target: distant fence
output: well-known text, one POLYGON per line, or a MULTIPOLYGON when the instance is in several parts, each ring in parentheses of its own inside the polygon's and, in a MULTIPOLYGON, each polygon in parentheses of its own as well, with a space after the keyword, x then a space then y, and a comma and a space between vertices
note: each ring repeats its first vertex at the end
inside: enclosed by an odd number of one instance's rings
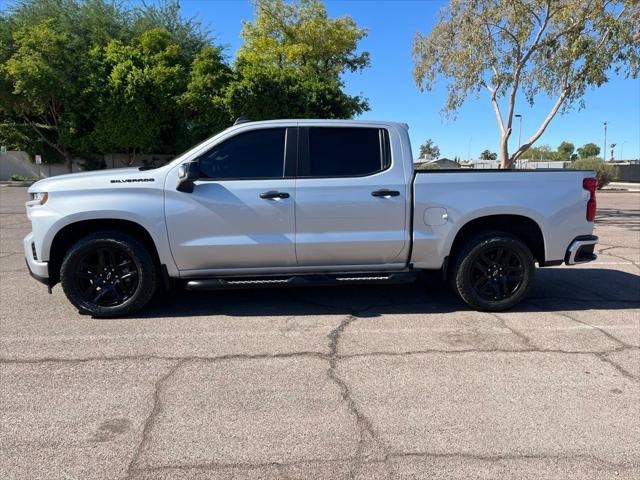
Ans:
POLYGON ((629 164, 627 165, 614 165, 616 172, 617 181, 624 182, 640 182, 640 164, 629 164))
MULTIPOLYGON (((565 168, 567 162, 559 161, 534 161, 518 160, 513 168, 520 169, 560 169, 565 168)), ((501 163, 497 160, 493 161, 489 160, 474 160, 462 165, 466 168, 483 169, 498 169, 501 163)))
MULTIPOLYGON (((17 151, 8 151, 6 152, 0 152, 0 181, 9 180, 12 175, 18 175, 26 177, 43 178, 65 174, 69 173, 67 166, 63 164, 47 164, 37 165, 30 160, 27 152, 17 151)), ((119 168, 131 166, 140 166, 147 165, 160 166, 165 164, 175 157, 171 155, 160 154, 154 155, 137 155, 132 163, 129 165, 129 157, 124 154, 104 155, 104 161, 106 168, 119 168)), ((79 158, 73 160, 73 173, 83 171, 82 165, 85 160, 79 158)))
MULTIPOLYGON (((640 182, 640 163, 637 163, 637 160, 632 160, 627 163, 618 164, 614 163, 611 164, 616 172, 616 180, 622 182, 640 182)), ((515 169, 547 169, 551 168, 556 169, 568 168, 572 162, 552 161, 521 161, 516 162, 515 169)), ((462 165, 463 168, 486 169, 492 169, 499 168, 499 161, 476 160, 462 165)))
MULTIPOLYGON (((0 153, 0 181, 9 180, 12 175, 16 175, 33 178, 44 178, 68 173, 68 169, 65 165, 57 164, 46 165, 48 164, 38 165, 31 162, 27 153, 20 151, 8 151, 0 153)), ((74 163, 73 167, 73 172, 81 171, 79 165, 74 163)))

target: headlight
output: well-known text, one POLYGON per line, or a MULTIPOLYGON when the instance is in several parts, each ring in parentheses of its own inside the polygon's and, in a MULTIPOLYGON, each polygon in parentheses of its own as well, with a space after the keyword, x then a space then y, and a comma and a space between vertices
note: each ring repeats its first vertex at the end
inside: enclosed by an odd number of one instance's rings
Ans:
POLYGON ((48 193, 46 192, 37 192, 35 193, 31 193, 31 201, 28 203, 32 206, 37 205, 43 205, 47 202, 48 198, 48 193))

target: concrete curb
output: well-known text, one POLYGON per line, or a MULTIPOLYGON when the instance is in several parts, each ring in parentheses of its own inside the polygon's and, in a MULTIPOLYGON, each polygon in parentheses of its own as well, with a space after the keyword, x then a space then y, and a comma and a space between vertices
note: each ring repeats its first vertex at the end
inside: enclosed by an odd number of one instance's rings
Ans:
POLYGON ((0 186, 11 187, 28 187, 32 185, 36 181, 0 181, 0 186))

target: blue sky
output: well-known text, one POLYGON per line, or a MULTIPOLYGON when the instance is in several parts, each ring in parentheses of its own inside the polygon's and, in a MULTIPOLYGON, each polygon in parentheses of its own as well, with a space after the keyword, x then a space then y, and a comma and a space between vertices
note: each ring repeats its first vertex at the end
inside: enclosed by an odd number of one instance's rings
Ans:
MULTIPOLYGON (((459 111, 456 120, 447 120, 440 114, 447 94, 443 84, 439 84, 433 92, 419 93, 412 76, 413 61, 411 55, 412 41, 416 32, 428 33, 436 20, 439 8, 446 2, 421 0, 325 0, 330 16, 350 15, 359 25, 368 29, 368 35, 360 44, 361 49, 369 51, 371 56, 371 67, 358 74, 345 75, 346 88, 349 93, 365 95, 369 99, 371 110, 358 118, 401 121, 409 124, 414 153, 425 138, 432 138, 439 147, 443 156, 476 157, 486 148, 498 151, 499 133, 494 114, 487 97, 469 99, 459 111)), ((640 158, 640 81, 613 77, 607 85, 589 91, 585 97, 586 107, 555 118, 536 145, 548 144, 555 148, 563 140, 571 141, 577 147, 589 142, 603 145, 603 121, 609 123, 607 144, 616 143, 615 157, 640 158)), ((231 59, 242 42, 239 34, 243 20, 252 20, 254 11, 250 3, 244 0, 181 0, 184 15, 196 16, 209 27, 219 42, 228 46, 227 52, 231 59)), ((521 101, 517 111, 523 115, 522 132, 523 139, 535 131, 549 111, 552 101, 541 95, 533 107, 521 101)))

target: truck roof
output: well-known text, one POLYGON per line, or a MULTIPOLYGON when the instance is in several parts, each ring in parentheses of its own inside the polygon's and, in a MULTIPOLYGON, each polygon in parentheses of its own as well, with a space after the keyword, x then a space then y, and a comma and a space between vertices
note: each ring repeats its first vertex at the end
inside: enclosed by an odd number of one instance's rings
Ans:
POLYGON ((242 121, 233 126, 250 124, 253 125, 273 125, 275 126, 297 124, 306 125, 319 125, 362 126, 371 125, 392 126, 408 130, 409 126, 405 123, 392 121, 366 120, 356 120, 350 119, 346 120, 342 119, 281 119, 252 121, 244 118, 242 121))

